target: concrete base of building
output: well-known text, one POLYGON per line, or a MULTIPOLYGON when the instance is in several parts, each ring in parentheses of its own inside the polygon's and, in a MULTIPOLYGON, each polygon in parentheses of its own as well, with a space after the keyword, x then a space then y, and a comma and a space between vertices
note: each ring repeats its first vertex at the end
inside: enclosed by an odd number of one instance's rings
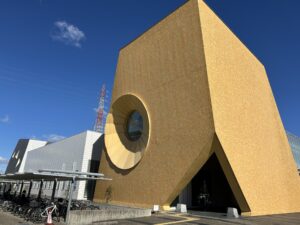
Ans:
POLYGON ((71 211, 70 214, 70 220, 69 224, 75 225, 79 225, 92 224, 99 222, 112 220, 127 219, 133 218, 146 217, 151 216, 151 209, 147 209, 137 208, 118 206, 112 205, 100 205, 100 210, 93 210, 71 211))

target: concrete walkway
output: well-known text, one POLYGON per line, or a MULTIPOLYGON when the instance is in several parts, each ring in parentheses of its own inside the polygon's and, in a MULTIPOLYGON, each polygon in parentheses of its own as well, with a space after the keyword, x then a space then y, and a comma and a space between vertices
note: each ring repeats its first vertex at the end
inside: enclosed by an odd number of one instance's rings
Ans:
MULTIPOLYGON (((45 225, 43 224, 34 224, 30 222, 24 221, 24 219, 15 216, 8 212, 4 212, 0 211, 0 225, 45 225)), ((53 224, 58 225, 66 225, 63 223, 58 223, 56 222, 53 224)))
POLYGON ((23 219, 21 219, 12 215, 11 214, 0 211, 0 225, 9 225, 24 224, 23 221, 24 223, 23 219))

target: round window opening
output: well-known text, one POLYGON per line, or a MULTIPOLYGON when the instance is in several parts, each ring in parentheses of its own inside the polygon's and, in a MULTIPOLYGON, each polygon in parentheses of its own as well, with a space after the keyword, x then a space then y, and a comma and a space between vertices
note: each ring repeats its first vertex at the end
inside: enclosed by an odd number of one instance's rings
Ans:
POLYGON ((142 136, 143 130, 143 118, 139 112, 137 111, 133 111, 129 116, 128 118, 126 130, 127 135, 128 139, 132 141, 136 141, 142 136))

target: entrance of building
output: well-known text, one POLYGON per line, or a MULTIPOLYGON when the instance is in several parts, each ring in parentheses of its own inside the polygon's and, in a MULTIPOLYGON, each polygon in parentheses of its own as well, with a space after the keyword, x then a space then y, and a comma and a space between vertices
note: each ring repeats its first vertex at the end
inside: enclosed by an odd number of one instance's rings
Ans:
POLYGON ((232 192, 228 182, 220 164, 216 155, 214 153, 209 159, 193 178, 191 181, 177 198, 178 203, 186 204, 188 209, 192 210, 196 210, 218 212, 226 212, 227 207, 235 207, 240 211, 239 207, 232 192))

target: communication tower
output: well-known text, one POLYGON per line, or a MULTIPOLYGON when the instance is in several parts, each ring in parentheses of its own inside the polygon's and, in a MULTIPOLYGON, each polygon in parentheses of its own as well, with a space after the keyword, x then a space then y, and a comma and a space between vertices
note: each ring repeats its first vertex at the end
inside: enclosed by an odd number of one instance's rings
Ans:
POLYGON ((104 117, 104 108, 105 104, 106 90, 106 86, 107 85, 103 84, 100 92, 99 103, 97 110, 97 115, 94 127, 94 131, 96 131, 102 133, 104 132, 104 122, 105 124, 104 117))

